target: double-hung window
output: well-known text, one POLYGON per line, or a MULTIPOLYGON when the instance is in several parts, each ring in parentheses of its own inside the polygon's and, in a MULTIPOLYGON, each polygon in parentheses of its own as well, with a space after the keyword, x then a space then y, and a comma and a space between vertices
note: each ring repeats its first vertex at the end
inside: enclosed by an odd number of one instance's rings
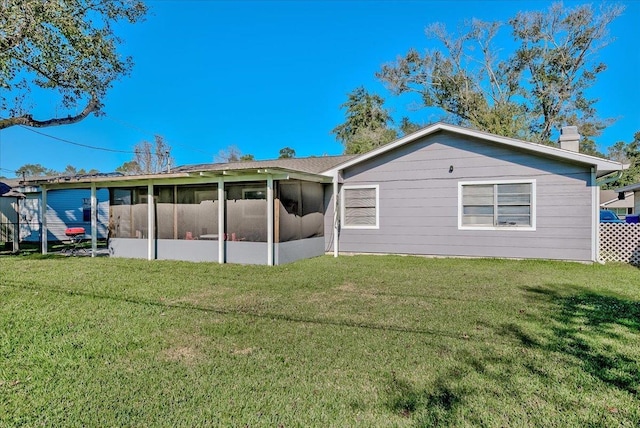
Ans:
POLYGON ((535 180, 526 181, 476 182, 459 182, 459 228, 464 229, 499 229, 508 228, 522 230, 535 230, 535 180))
POLYGON ((351 186, 346 185, 342 187, 341 214, 341 223, 343 228, 376 229, 379 227, 379 211, 378 209, 379 199, 378 195, 379 189, 377 185, 351 186))

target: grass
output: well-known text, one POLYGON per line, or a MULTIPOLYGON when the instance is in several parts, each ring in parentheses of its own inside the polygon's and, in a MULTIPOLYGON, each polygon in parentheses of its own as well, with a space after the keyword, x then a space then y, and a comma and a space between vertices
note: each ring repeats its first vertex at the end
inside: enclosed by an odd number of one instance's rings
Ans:
POLYGON ((640 426, 640 270, 626 265, 587 265, 559 262, 439 259, 387 256, 322 257, 277 267, 246 266, 47 256, 2 256, 0 262, 0 426, 501 426, 640 426))

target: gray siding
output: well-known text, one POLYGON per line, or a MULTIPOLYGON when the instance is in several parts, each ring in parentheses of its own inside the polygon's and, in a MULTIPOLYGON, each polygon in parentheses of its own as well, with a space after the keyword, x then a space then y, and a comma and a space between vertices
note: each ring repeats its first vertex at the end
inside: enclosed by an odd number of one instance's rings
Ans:
POLYGON ((218 262, 218 240, 186 240, 156 239, 157 257, 158 260, 177 260, 199 262, 218 262))
POLYGON ((109 240, 109 255, 112 257, 147 259, 148 255, 148 241, 144 239, 114 238, 109 240))
MULTIPOLYGON (((394 253, 447 256, 467 256, 591 260, 592 232, 592 214, 590 172, 588 168, 509 149, 502 146, 444 132, 440 132, 348 169, 343 173, 344 185, 378 184, 380 189, 379 229, 341 229, 339 248, 341 252, 394 253), (462 181, 515 180, 533 178, 536 182, 536 231, 512 230, 458 230, 458 183, 462 181)), ((331 199, 331 187, 327 187, 325 226, 326 246, 332 248, 333 203, 331 199)))
POLYGON ((290 241, 281 243, 274 244, 275 258, 275 264, 278 265, 292 262, 303 259, 320 256, 324 254, 324 237, 315 237, 306 239, 290 241))

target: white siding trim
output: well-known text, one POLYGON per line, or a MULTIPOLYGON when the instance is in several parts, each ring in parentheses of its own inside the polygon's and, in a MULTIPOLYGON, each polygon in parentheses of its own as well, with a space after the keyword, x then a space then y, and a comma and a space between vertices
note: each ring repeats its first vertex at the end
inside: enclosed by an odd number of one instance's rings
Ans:
POLYGON ((495 180, 473 181, 462 181, 458 182, 458 230, 482 230, 505 231, 536 231, 536 212, 537 208, 536 185, 536 179, 523 179, 521 180, 495 180), (485 226, 465 226, 462 224, 463 212, 463 199, 462 190, 464 185, 494 185, 497 184, 531 184, 531 226, 525 227, 507 227, 485 226))
POLYGON ((343 185, 340 193, 341 195, 341 201, 340 205, 341 215, 341 225, 342 229, 379 229, 379 185, 343 185), (345 219, 345 190, 349 190, 352 189, 375 189, 375 225, 347 225, 345 219))
POLYGON ((322 173, 330 177, 334 170, 343 170, 350 167, 417 140, 440 131, 444 131, 492 142, 538 154, 590 166, 596 166, 596 176, 603 176, 613 172, 627 169, 630 165, 563 149, 506 137, 438 122, 380 147, 358 156, 322 173))

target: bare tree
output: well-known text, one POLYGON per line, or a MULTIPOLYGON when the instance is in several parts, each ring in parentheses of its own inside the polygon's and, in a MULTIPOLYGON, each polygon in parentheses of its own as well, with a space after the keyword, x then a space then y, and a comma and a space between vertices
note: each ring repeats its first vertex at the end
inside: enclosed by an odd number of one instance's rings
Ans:
POLYGON ((173 160, 170 155, 171 147, 167 145, 162 136, 156 135, 154 144, 147 141, 143 141, 135 146, 134 152, 135 156, 134 160, 141 174, 154 174, 170 170, 170 167, 173 160))
POLYGON ((238 147, 234 145, 231 145, 224 149, 221 149, 214 158, 215 163, 225 163, 236 162, 241 161, 242 153, 238 147))

